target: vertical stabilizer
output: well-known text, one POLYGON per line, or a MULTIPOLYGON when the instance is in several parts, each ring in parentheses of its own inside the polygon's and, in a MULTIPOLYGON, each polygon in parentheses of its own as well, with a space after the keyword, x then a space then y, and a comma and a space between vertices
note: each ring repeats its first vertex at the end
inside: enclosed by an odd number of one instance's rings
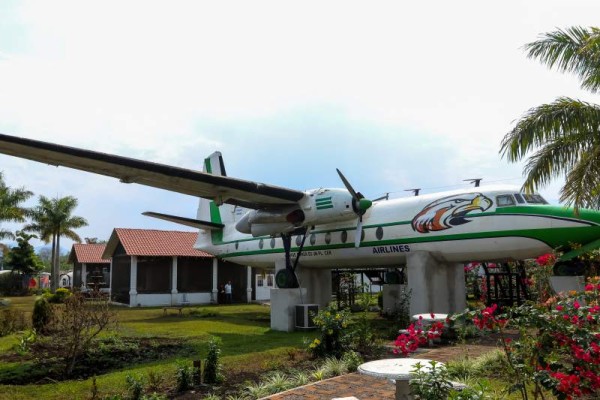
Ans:
MULTIPOLYGON (((197 215, 197 219, 210 222, 226 224, 233 222, 233 206, 227 205, 223 205, 219 207, 211 200, 200 198, 197 215)), ((220 176, 226 176, 226 172, 221 152, 216 151, 206 158, 204 160, 203 172, 220 176)))

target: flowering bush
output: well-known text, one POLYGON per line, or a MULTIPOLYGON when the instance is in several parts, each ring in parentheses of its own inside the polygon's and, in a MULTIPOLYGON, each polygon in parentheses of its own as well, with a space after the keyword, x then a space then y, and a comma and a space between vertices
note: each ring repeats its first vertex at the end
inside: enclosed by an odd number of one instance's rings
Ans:
POLYGON ((567 296, 545 304, 526 304, 515 308, 503 315, 498 315, 496 305, 484 309, 466 313, 480 330, 495 331, 501 333, 501 342, 508 360, 514 384, 510 389, 521 393, 525 400, 527 397, 526 384, 533 384, 536 397, 542 394, 544 390, 549 390, 560 400, 566 400, 600 394, 600 335, 599 331, 600 311, 599 299, 600 291, 600 279, 592 278, 588 282, 583 293, 571 293, 567 296), (520 338, 512 342, 505 334, 507 328, 518 329, 520 338))
POLYGON ((442 333, 444 326, 443 322, 434 322, 430 325, 424 328, 421 316, 421 318, 406 329, 406 333, 403 333, 398 336, 395 342, 395 346, 394 353, 397 354, 402 353, 402 355, 406 356, 416 351, 420 347, 427 345, 429 341, 440 337, 442 333))
POLYGON ((315 356, 332 355, 339 357, 346 351, 350 341, 349 330, 346 329, 350 323, 350 313, 346 310, 337 310, 332 304, 330 306, 318 312, 313 318, 314 323, 320 331, 321 337, 314 340, 309 346, 309 349, 315 356))

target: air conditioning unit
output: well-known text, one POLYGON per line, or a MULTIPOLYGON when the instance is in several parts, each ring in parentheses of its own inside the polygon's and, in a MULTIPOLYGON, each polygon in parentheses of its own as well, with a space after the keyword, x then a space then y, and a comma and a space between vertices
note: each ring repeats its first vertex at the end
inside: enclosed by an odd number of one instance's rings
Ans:
POLYGON ((307 330, 316 328, 316 327, 313 321, 313 316, 317 314, 319 309, 319 304, 300 304, 295 306, 295 319, 296 323, 295 325, 296 329, 303 329, 307 330))

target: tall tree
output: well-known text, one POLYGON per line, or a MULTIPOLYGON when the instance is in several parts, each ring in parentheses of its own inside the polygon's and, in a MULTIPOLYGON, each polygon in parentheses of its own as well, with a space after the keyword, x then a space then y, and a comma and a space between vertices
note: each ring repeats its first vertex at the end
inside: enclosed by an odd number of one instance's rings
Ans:
POLYGON ((74 230, 87 225, 87 221, 83 218, 72 214, 77 205, 77 199, 71 196, 51 199, 44 196, 40 196, 38 205, 31 212, 32 223, 25 226, 24 230, 37 232, 40 236, 40 239, 46 243, 52 241, 52 276, 51 287, 52 291, 56 290, 58 286, 60 246, 60 238, 63 236, 67 237, 76 242, 81 242, 81 239, 74 230))
MULTIPOLYGON (((518 120, 515 127, 503 138, 500 152, 510 162, 517 162, 529 156, 524 168, 525 181, 523 187, 526 191, 532 191, 547 184, 557 177, 566 176, 565 183, 560 192, 560 200, 575 207, 600 208, 600 106, 590 103, 566 97, 559 97, 553 103, 540 105, 529 110, 518 120)), ((573 73, 580 79, 582 88, 597 93, 600 88, 600 28, 571 27, 564 30, 559 30, 542 35, 539 39, 525 46, 528 56, 562 72, 573 73)))
POLYGON ((43 268, 43 264, 39 258, 35 253, 33 246, 28 241, 37 236, 33 235, 30 235, 22 231, 18 231, 16 235, 17 237, 17 246, 12 248, 8 254, 6 266, 14 271, 19 271, 25 274, 31 274, 39 271, 43 268))
MULTIPOLYGON (((33 193, 22 188, 12 189, 5 184, 2 172, 0 172, 0 223, 4 221, 9 222, 24 222, 29 210, 21 206, 21 204, 31 197, 33 193)), ((0 228, 0 239, 14 239, 15 237, 12 232, 0 228)))

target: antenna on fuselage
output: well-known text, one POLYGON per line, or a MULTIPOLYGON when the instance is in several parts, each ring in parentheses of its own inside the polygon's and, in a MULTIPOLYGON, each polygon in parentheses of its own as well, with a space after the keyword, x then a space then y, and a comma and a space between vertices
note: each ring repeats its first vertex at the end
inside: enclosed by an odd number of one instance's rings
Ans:
POLYGON ((409 192, 413 192, 414 194, 414 196, 418 196, 420 192, 421 188, 412 188, 414 189, 409 189, 403 190, 409 192))
POLYGON ((373 202, 382 200, 386 199, 384 200, 389 200, 389 194, 391 193, 387 192, 386 191, 385 195, 380 197, 373 200, 372 200, 373 202))
POLYGON ((481 182, 483 178, 474 178, 470 179, 464 179, 463 181, 471 183, 475 184, 474 185, 474 187, 479 187, 481 182))

